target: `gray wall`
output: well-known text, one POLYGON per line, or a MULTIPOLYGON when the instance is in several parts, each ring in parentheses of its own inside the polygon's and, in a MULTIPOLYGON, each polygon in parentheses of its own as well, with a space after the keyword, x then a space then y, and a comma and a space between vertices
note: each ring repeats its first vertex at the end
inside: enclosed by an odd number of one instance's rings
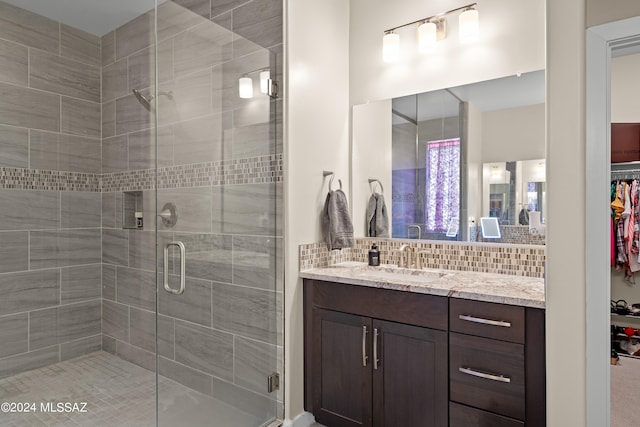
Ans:
MULTIPOLYGON (((276 361, 282 359, 282 101, 271 100, 254 87, 255 98, 244 101, 237 96, 237 79, 241 74, 268 67, 277 80, 282 70, 282 3, 270 0, 212 3, 208 1, 164 2, 158 11, 159 91, 172 91, 173 99, 161 96, 151 103, 159 108, 158 155, 153 144, 153 117, 130 95, 133 88, 148 94, 154 91, 153 11, 99 38, 0 3, 0 168, 0 238, 5 245, 0 258, 0 286, 5 295, 0 301, 0 377, 102 348, 148 369, 155 369, 155 305, 154 186, 158 186, 158 207, 169 201, 178 205, 179 220, 174 228, 159 226, 159 254, 164 241, 176 239, 185 242, 187 254, 187 291, 181 297, 159 292, 159 348, 161 373, 188 386, 261 415, 274 410, 274 397, 266 392, 266 375, 283 369, 276 361), (143 190, 145 207, 145 230, 122 229, 122 191, 143 190)), ((172 285, 176 287, 177 259, 172 253, 170 265, 172 285)))
POLYGON ((99 38, 0 2, 0 202, 0 287, 2 294, 0 305, 0 377, 63 360, 101 348, 101 250, 100 246, 101 208, 99 189, 100 157, 100 42, 99 38))

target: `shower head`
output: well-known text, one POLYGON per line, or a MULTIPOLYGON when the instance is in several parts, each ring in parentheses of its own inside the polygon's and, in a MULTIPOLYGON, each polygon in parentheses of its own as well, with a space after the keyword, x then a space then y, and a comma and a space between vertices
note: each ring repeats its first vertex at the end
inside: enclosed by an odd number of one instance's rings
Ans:
POLYGON ((153 99, 153 95, 149 95, 149 98, 145 97, 139 90, 135 89, 131 90, 135 96, 140 103, 149 111, 151 107, 150 103, 153 99))
MULTIPOLYGON (((152 95, 144 96, 138 89, 131 90, 137 99, 147 110, 151 111, 151 103, 155 97, 152 95)), ((173 92, 171 91, 167 92, 161 91, 157 93, 159 96, 162 95, 166 96, 168 99, 173 100, 173 92)))

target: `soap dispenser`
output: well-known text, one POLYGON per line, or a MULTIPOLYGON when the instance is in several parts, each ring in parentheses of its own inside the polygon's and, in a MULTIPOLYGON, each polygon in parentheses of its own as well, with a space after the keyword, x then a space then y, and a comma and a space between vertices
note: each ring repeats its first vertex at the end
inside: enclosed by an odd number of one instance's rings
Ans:
POLYGON ((379 266, 380 264, 380 258, 378 249, 376 244, 374 243, 373 243, 371 248, 368 253, 368 265, 371 266, 379 266))

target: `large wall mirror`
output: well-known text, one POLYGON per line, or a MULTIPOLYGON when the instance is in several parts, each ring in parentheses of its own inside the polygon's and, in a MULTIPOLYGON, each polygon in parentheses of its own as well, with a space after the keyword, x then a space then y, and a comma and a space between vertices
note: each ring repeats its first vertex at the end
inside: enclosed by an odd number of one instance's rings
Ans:
POLYGON ((356 236, 367 236, 368 228, 359 219, 364 213, 359 205, 380 188, 388 189, 384 195, 390 220, 391 237, 416 239, 478 241, 529 244, 544 244, 546 193, 545 170, 545 94, 544 70, 540 70, 503 78, 401 97, 354 107, 352 174, 356 236), (483 237, 480 218, 496 218, 500 228, 500 237, 483 237), (375 178, 383 183, 382 187, 365 187, 361 182, 375 178))

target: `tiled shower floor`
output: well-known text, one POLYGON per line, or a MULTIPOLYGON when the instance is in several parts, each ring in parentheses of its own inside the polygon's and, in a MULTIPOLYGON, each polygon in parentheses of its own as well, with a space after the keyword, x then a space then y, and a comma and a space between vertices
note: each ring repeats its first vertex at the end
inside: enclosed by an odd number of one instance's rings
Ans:
MULTIPOLYGON (((138 366, 105 352, 100 351, 0 380, 0 405, 4 402, 19 404, 35 404, 35 412, 23 413, 7 413, 3 405, 0 414, 0 427, 60 426, 123 427, 155 427, 155 374, 138 366), (55 408, 57 403, 81 404, 86 401, 86 412, 54 412, 45 406, 50 402, 55 408)), ((242 427, 257 426, 261 424, 257 418, 161 376, 159 384, 159 425, 170 427, 223 427, 242 427)))

